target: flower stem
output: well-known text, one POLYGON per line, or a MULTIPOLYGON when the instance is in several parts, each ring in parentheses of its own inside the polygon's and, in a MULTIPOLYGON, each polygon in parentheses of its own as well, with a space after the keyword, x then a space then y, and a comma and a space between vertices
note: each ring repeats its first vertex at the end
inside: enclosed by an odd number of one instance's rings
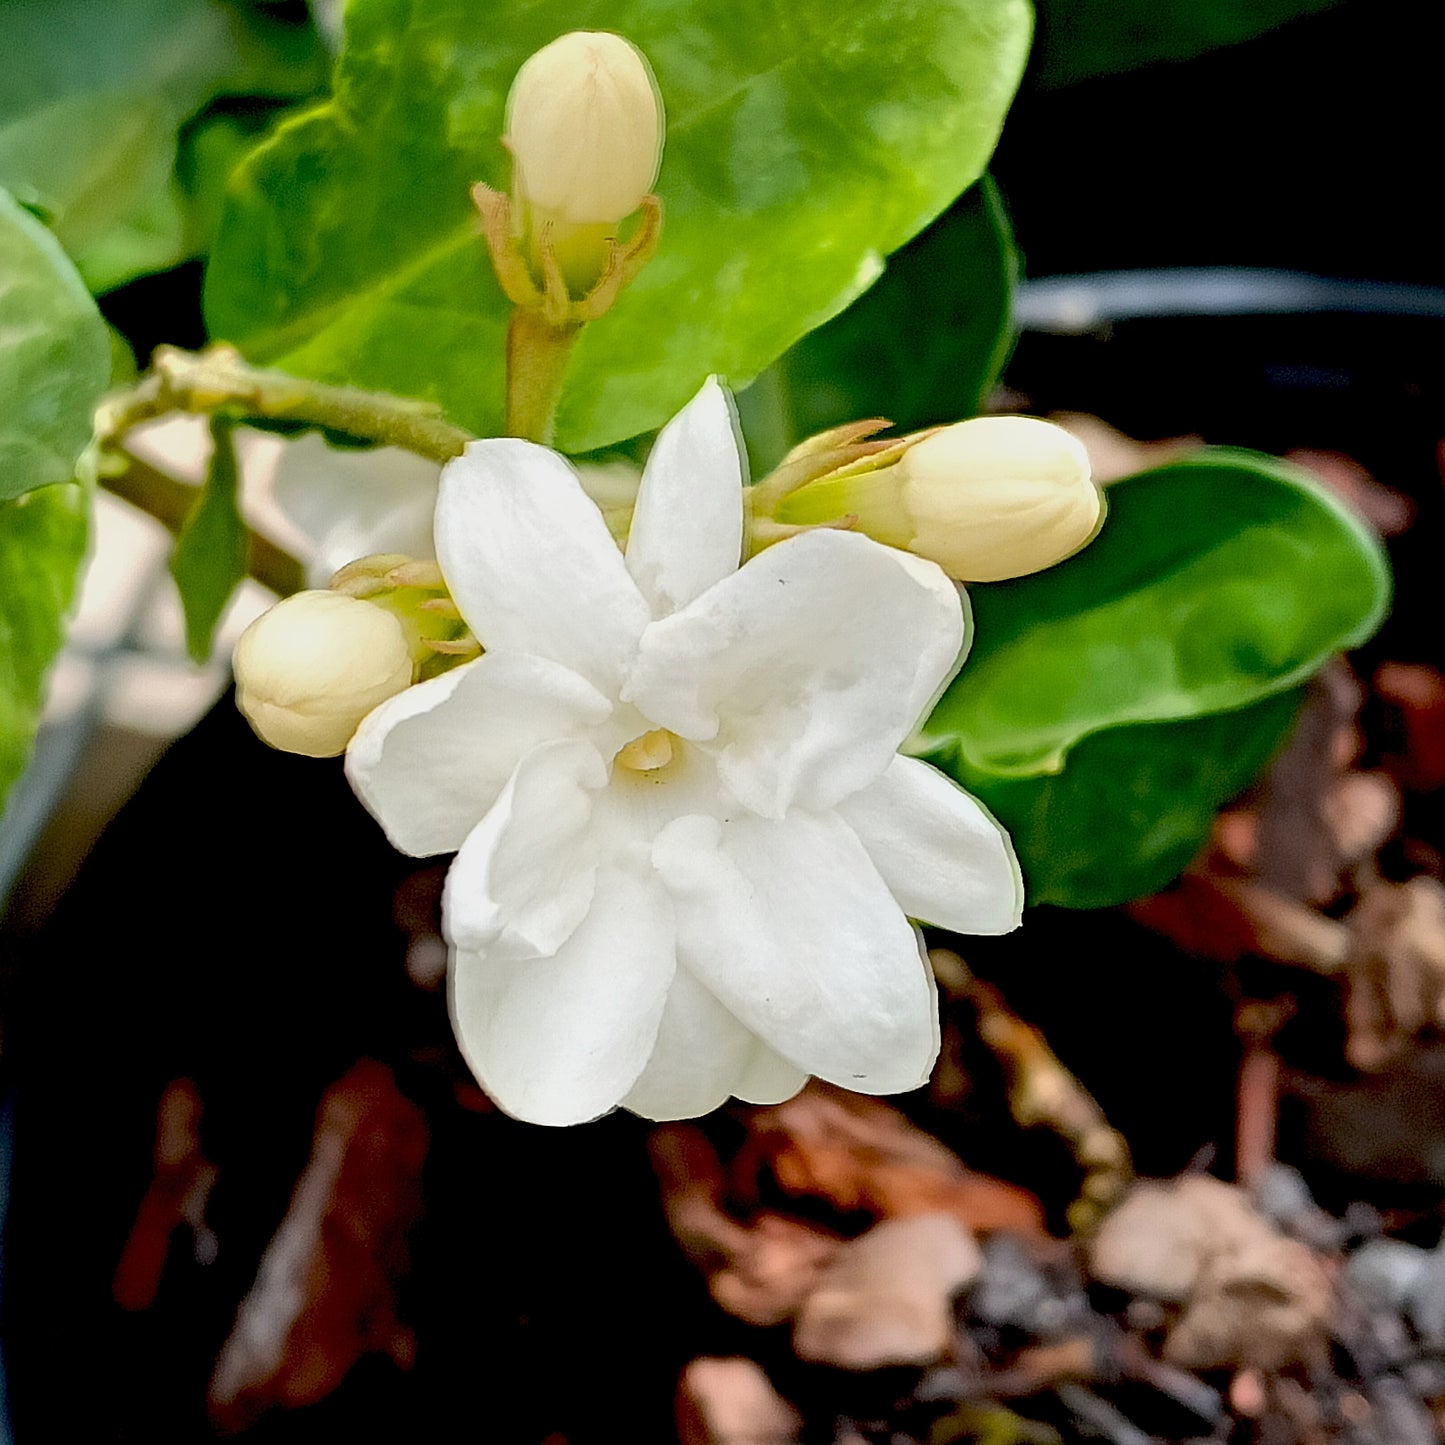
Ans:
POLYGON ((550 446, 555 416, 569 354, 581 329, 581 322, 564 321, 558 324, 547 320, 540 308, 517 306, 513 311, 508 331, 507 365, 506 434, 550 446))
POLYGON ((387 394, 331 385, 249 366, 232 347, 217 345, 195 354, 172 347, 158 347, 149 373, 136 387, 103 406, 96 420, 102 444, 116 445, 132 426, 173 411, 208 413, 223 410, 244 417, 306 423, 380 445, 397 446, 442 463, 458 455, 473 436, 445 420, 436 405, 387 394))

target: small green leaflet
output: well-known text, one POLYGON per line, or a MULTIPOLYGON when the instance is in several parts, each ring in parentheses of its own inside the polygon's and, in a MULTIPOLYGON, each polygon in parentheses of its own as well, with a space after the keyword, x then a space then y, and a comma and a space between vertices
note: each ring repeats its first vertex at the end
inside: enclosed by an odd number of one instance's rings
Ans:
POLYGON ((213 452, 201 493, 177 540, 170 566, 183 602, 188 650, 195 663, 204 663, 211 655, 215 630, 229 600, 246 573, 249 537, 239 510, 239 473, 231 421, 218 417, 211 422, 213 452))

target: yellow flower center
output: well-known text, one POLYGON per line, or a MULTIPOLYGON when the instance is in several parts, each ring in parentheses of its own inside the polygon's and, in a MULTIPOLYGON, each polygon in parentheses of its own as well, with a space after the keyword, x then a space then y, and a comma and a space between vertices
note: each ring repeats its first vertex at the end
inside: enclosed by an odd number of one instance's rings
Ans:
POLYGON ((659 728, 645 732, 625 745, 616 755, 616 763, 635 772, 649 772, 666 767, 673 759, 673 736, 668 730, 659 728))

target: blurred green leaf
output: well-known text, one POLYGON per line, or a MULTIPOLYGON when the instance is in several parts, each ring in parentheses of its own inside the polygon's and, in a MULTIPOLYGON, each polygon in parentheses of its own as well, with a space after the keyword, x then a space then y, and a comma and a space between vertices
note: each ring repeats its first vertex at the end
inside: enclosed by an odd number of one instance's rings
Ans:
POLYGON ((0 127, 0 178, 42 210, 61 245, 75 259, 88 286, 98 294, 140 272, 172 266, 184 257, 182 213, 170 185, 176 150, 176 122, 166 102, 144 95, 112 93, 70 96, 0 127))
POLYGON ((1060 771, 1070 749, 1091 734, 1128 724, 1179 720, 1238 709, 1303 681, 1331 654, 1368 638, 1382 618, 1389 598, 1389 568, 1375 536, 1302 472, 1264 456, 1211 448, 1194 457, 1117 482, 1109 490, 1110 514, 1098 539, 1062 565, 1031 577, 970 589, 977 629, 973 654, 926 724, 926 738, 972 768, 997 775, 1031 776, 1060 771))
POLYGON ((1068 754, 1061 773, 1025 778, 1001 777, 968 767, 956 753, 936 759, 989 808, 1010 833, 1022 865, 1028 901, 1080 908, 1106 907, 1160 890, 1190 862, 1208 837, 1218 809, 1249 786, 1287 736, 1296 715, 1302 693, 1292 689, 1238 710, 1184 721, 1116 727, 1088 735, 1068 754))
POLYGON ((64 638, 64 622, 72 602, 77 574, 85 551, 88 528, 88 498, 86 490, 73 482, 36 489, 17 499, 0 501, 0 805, 28 760, 43 701, 45 675, 64 638))
POLYGON ((1342 0, 1149 0, 1039 0, 1039 43, 1032 74, 1033 82, 1048 89, 1099 76, 1127 71, 1161 61, 1182 60, 1261 35, 1299 17, 1330 9, 1342 0))
POLYGON ((103 292, 139 274, 172 266, 194 253, 191 227, 173 176, 182 124, 219 95, 305 96, 325 83, 328 64, 311 30, 226 0, 126 0, 100 5, 91 0, 7 0, 0 8, 0 183, 44 214, 94 292, 103 292))
POLYGON ((191 114, 218 94, 307 95, 324 82, 324 58, 310 29, 267 16, 256 8, 223 0, 48 0, 6 0, 0 11, 0 124, 5 124, 69 96, 122 92, 166 101, 178 114, 191 114))
POLYGON ((1018 276, 1018 258, 1003 202, 991 177, 986 176, 946 214, 891 258, 882 278, 847 310, 804 338, 776 364, 782 375, 792 442, 863 416, 886 416, 903 432, 974 416, 1001 372, 1013 348, 1012 295, 1018 276))
POLYGON ((558 442, 570 452, 599 448, 659 425, 715 370, 740 387, 807 332, 838 312, 878 275, 882 258, 922 228, 983 171, 1027 53, 1031 19, 1027 0, 794 0, 785 7, 741 7, 719 0, 535 0, 479 7, 471 0, 352 0, 333 102, 284 126, 240 172, 207 275, 207 312, 213 335, 237 343, 253 359, 318 378, 437 400, 456 422, 486 435, 500 430, 506 305, 489 268, 467 192, 477 178, 502 187, 510 180, 501 138, 505 95, 522 60, 564 31, 592 26, 623 32, 649 55, 667 105, 668 135, 659 188, 666 212, 660 252, 610 313, 581 336, 558 416, 558 442))
MULTIPOLYGON (((72 479, 77 458, 91 435, 93 413, 112 371, 108 332, 91 297, 52 234, 35 217, 0 190, 0 499, 14 498, 34 488, 72 479)), ((0 573, 0 591, 12 586, 12 579, 0 573)))
POLYGON ((184 247, 188 256, 208 253, 219 228, 231 174, 248 153, 257 145, 277 118, 284 114, 285 107, 255 104, 242 112, 212 110, 183 132, 177 164, 177 179, 184 203, 184 247))
POLYGON ((231 422, 217 417, 211 423, 213 450, 206 478, 197 501, 177 540, 170 566, 183 602, 188 650, 194 662, 203 663, 211 656, 215 629, 235 589, 246 574, 248 536, 238 506, 238 468, 231 422))

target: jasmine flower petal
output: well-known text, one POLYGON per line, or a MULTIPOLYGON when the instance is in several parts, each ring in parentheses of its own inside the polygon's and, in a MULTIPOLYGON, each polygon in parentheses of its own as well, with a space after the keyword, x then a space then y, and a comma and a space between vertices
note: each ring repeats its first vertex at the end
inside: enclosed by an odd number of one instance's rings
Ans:
POLYGON ((660 433, 646 464, 633 515, 626 553, 627 566, 658 617, 670 614, 737 569, 742 550, 744 463, 736 432, 736 418, 728 395, 714 377, 660 433))
POLYGON ((503 962, 458 948, 454 954, 450 976, 451 1013, 461 1049, 481 1084, 503 1110, 540 1124, 567 1125, 597 1118, 619 1104, 636 1083, 652 1053, 676 964, 669 908, 658 881, 610 868, 599 871, 592 908, 582 923, 552 958, 503 962))
POLYGON ((893 1092, 917 1087, 926 1079, 939 1047, 935 990, 915 935, 852 831, 834 814, 795 813, 781 823, 746 815, 726 822, 695 816, 679 819, 659 833, 654 849, 655 866, 676 907, 679 966, 692 970, 729 1010, 787 1061, 830 1082, 866 1092, 893 1092))
POLYGON ((963 643, 963 617, 957 590, 936 566, 850 533, 818 530, 778 544, 753 559, 676 614, 653 624, 643 635, 623 696, 656 722, 715 750, 723 783, 745 807, 765 817, 782 818, 792 805, 825 810, 878 778, 954 669, 963 643))
POLYGON ((611 716, 612 704, 588 682, 564 667, 536 656, 493 653, 410 688, 365 717, 347 751, 347 776, 359 797, 381 824, 395 848, 415 857, 457 850, 489 810, 521 758, 538 745, 557 738, 581 736, 611 716))
POLYGON ((443 469, 436 515, 436 555, 457 606, 487 651, 523 651, 561 663, 614 694, 651 614, 596 506, 585 494, 573 469, 557 454, 529 442, 503 438, 475 442, 443 469))
POLYGON ((1024 897, 1021 873, 1007 833, 975 799, 937 770, 917 759, 897 757, 878 780, 839 804, 838 811, 854 830, 905 913, 919 921, 960 932, 982 935, 1006 933, 1020 924, 1024 897))

